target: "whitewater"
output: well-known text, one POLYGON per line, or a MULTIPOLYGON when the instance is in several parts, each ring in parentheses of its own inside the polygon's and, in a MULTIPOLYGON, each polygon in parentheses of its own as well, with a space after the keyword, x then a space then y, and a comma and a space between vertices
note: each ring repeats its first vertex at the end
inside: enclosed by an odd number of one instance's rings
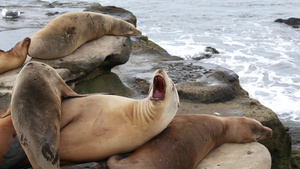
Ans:
POLYGON ((289 121, 300 122, 300 104, 299 106, 300 95, 300 29, 295 29, 290 26, 274 22, 277 18, 287 19, 291 17, 300 17, 300 1, 296 0, 281 0, 277 1, 269 0, 264 1, 250 0, 227 0, 223 1, 213 0, 209 1, 199 0, 164 0, 140 1, 136 0, 116 1, 100 0, 99 3, 104 6, 111 5, 122 7, 132 12, 136 15, 138 21, 137 26, 150 39, 164 48, 172 55, 180 56, 185 59, 191 59, 204 53, 204 49, 208 46, 216 48, 220 53, 208 59, 200 60, 200 62, 217 64, 234 71, 239 75, 241 85, 245 90, 249 92, 250 97, 256 99, 266 106, 272 109, 279 117, 283 121, 289 121))

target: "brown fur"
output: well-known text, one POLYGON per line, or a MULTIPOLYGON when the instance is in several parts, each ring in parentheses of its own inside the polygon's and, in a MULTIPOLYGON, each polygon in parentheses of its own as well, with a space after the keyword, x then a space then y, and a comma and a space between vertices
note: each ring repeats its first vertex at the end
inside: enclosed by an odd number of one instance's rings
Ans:
POLYGON ((11 103, 11 118, 20 142, 33 168, 45 168, 49 169, 54 168, 59 168, 59 159, 58 155, 60 131, 61 101, 62 97, 73 97, 80 96, 68 87, 53 68, 43 63, 37 62, 28 62, 20 72, 14 85, 11 103))
POLYGON ((28 53, 31 57, 43 59, 53 59, 62 57, 70 54, 78 48, 79 46, 88 41, 96 39, 104 35, 129 36, 134 36, 139 35, 142 33, 131 24, 127 22, 107 15, 91 12, 70 12, 60 16, 56 18, 50 22, 42 29, 34 34, 31 38, 32 41, 29 49, 28 53))
POLYGON ((11 116, 9 116, 7 117, 2 119, 1 117, 0 120, 0 139, 1 137, 0 146, 0 164, 3 160, 3 154, 4 156, 7 152, 13 140, 16 135, 16 133, 13 126, 11 118, 11 116))
POLYGON ((27 55, 28 48, 30 44, 30 38, 25 38, 25 39, 19 42, 10 50, 6 52, 5 52, 2 50, 0 50, 0 74, 9 70, 20 67, 22 66, 26 59, 27 55))
POLYGON ((207 115, 193 114, 195 115, 177 115, 163 132, 158 135, 135 151, 133 154, 126 158, 122 159, 122 156, 112 156, 107 163, 109 169, 139 169, 143 168, 152 169, 194 169, 198 162, 203 158, 213 149, 226 142, 239 143, 244 143, 256 141, 260 139, 266 139, 272 136, 272 129, 263 126, 255 120, 243 117, 218 117, 207 115))

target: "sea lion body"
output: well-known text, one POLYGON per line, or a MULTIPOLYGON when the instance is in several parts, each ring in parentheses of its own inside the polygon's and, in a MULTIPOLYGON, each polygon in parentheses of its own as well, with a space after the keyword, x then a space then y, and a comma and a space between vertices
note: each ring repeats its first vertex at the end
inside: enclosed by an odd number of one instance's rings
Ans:
POLYGON ((1 164, 4 158, 3 157, 7 152, 13 140, 16 135, 16 133, 13 126, 11 118, 11 116, 9 116, 2 119, 1 117, 0 120, 0 139, 1 137, 0 146, 0 164, 1 164))
POLYGON ((31 38, 31 44, 29 47, 28 53, 31 57, 43 59, 53 59, 62 57, 70 54, 78 48, 79 46, 88 41, 96 39, 104 35, 132 36, 139 35, 142 33, 131 24, 127 22, 107 15, 91 12, 70 12, 57 17, 50 22, 42 29, 35 33, 31 38))
POLYGON ((62 97, 68 97, 79 96, 67 86, 61 78, 53 68, 43 63, 37 62, 28 62, 22 69, 17 77, 13 90, 11 102, 11 115, 13 124, 20 142, 33 168, 45 168, 50 169, 55 168, 59 168, 59 159, 58 155, 60 131, 61 101, 62 97))
POLYGON ((6 52, 0 50, 0 74, 9 70, 22 66, 26 59, 27 55, 28 48, 30 44, 30 38, 25 38, 25 39, 19 42, 10 50, 6 52))
POLYGON ((268 138, 272 136, 272 130, 263 126, 258 121, 243 117, 218 117, 207 115, 193 114, 195 115, 177 115, 165 130, 135 151, 133 154, 126 158, 122 159, 122 156, 118 155, 112 156, 107 163, 109 169, 138 169, 142 168, 153 169, 194 169, 198 162, 203 158, 213 149, 227 142, 234 143, 246 143, 268 138))
POLYGON ((165 129, 175 115, 177 111, 179 103, 179 99, 176 88, 171 80, 163 70, 157 70, 154 75, 152 88, 148 97, 142 100, 137 100, 124 97, 107 95, 96 95, 80 98, 72 98, 64 101, 62 105, 62 117, 61 126, 67 126, 62 128, 61 133, 61 138, 59 155, 61 160, 77 162, 92 161, 98 161, 110 157, 111 155, 129 152, 137 148, 165 129))

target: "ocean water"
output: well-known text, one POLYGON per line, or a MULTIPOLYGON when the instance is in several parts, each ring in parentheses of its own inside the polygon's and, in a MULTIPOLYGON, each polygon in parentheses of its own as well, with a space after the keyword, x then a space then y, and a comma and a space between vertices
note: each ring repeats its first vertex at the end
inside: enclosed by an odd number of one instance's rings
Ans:
POLYGON ((152 40, 161 46, 173 55, 179 56, 185 59, 191 59, 204 53, 205 47, 210 46, 215 48, 221 53, 208 59, 201 60, 198 62, 214 63, 235 71, 240 77, 241 86, 249 92, 250 97, 254 98, 277 113, 280 119, 284 121, 289 121, 300 122, 300 29, 295 29, 289 26, 273 22, 279 18, 287 19, 291 17, 300 17, 300 0, 280 0, 276 1, 270 0, 226 0, 222 1, 216 0, 207 1, 203 0, 162 0, 142 1, 136 0, 116 1, 100 0, 100 5, 113 5, 122 7, 134 13, 137 17, 138 22, 137 27, 152 40))
MULTIPOLYGON (((283 121, 293 121, 300 125, 300 29, 295 29, 289 26, 273 22, 279 18, 286 19, 292 17, 300 17, 300 0, 258 0, 223 0, 225 1, 213 0, 208 1, 200 0, 154 0, 150 1, 130 0, 77 0, 83 2, 97 2, 104 6, 111 5, 124 8, 132 12, 138 19, 137 27, 153 41, 161 46, 173 55, 179 56, 185 59, 191 59, 203 54, 205 47, 210 46, 215 48, 221 53, 210 58, 198 61, 196 62, 214 63, 235 71, 240 77, 241 86, 248 91, 251 97, 256 99, 266 106, 272 109, 279 117, 283 121)), ((39 1, 33 0, 23 1, 17 0, 13 1, 9 0, 1 0, 0 9, 9 6, 12 8, 20 8, 25 11, 24 16, 19 20, 14 22, 2 19, 0 19, 0 49, 8 50, 18 41, 25 36, 30 36, 44 24, 44 20, 49 18, 44 15, 45 11, 38 6, 44 5, 55 0, 39 1)), ((81 8, 71 9, 66 9, 60 8, 59 12, 81 10, 81 8)), ((49 8, 47 11, 57 11, 58 9, 49 8)), ((66 0, 59 0, 59 2, 69 2, 66 0)))

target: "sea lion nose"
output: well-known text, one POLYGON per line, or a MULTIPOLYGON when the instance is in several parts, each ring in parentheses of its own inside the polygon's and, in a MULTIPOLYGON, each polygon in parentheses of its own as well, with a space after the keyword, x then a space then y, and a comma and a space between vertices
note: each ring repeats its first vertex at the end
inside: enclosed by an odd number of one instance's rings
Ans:
POLYGON ((162 69, 158 69, 158 72, 161 73, 162 73, 163 70, 162 69))

